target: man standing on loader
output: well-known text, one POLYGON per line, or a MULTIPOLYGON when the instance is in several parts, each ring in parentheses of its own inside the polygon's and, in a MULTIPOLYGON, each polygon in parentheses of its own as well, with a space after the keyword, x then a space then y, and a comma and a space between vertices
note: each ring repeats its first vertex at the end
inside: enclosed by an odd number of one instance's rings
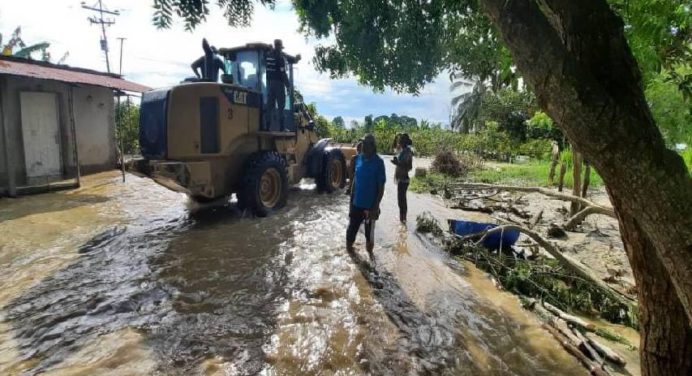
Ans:
POLYGON ((286 103, 286 89, 290 89, 290 82, 286 72, 286 63, 283 52, 283 45, 280 39, 274 40, 274 48, 267 54, 266 61, 266 73, 268 85, 268 96, 267 101, 268 109, 267 113, 270 120, 268 125, 271 125, 272 114, 277 113, 281 131, 286 131, 284 123, 283 111, 286 103))
POLYGON ((214 82, 218 82, 218 71, 220 70, 226 75, 226 69, 223 61, 216 53, 217 51, 215 47, 209 45, 209 44, 205 37, 202 42, 202 46, 204 51, 204 55, 193 62, 191 67, 197 78, 208 80, 214 82), (197 72, 201 70, 201 76, 199 72, 197 72))

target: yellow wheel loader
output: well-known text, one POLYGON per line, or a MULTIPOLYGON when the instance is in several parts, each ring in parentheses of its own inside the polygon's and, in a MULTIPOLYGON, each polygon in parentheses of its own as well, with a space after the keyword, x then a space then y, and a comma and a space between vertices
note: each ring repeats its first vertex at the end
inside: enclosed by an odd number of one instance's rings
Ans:
POLYGON ((272 48, 270 44, 254 43, 234 48, 223 48, 218 50, 224 61, 226 72, 221 78, 222 83, 194 80, 171 87, 143 93, 140 112, 140 143, 142 158, 131 161, 129 165, 131 171, 148 176, 167 188, 185 193, 194 200, 202 202, 214 201, 229 197, 235 192, 240 208, 250 210, 259 216, 264 216, 286 204, 289 186, 297 183, 303 178, 314 178, 318 190, 329 193, 344 187, 347 179, 347 165, 356 149, 332 144, 329 139, 319 139, 309 114, 302 103, 294 103, 293 66, 301 58, 285 55, 288 82, 285 109, 269 109, 267 103, 266 59, 272 48), (284 131, 279 131, 279 116, 283 117, 284 131))

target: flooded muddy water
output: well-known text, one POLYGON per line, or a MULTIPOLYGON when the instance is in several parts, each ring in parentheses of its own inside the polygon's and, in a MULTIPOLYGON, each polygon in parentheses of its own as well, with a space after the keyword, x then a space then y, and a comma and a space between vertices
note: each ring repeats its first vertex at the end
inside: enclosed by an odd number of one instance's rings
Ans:
POLYGON ((543 375, 587 373, 520 306, 515 297, 497 290, 484 274, 470 266, 452 261, 429 240, 415 233, 415 215, 426 209, 442 220, 457 215, 430 196, 409 193, 409 228, 399 225, 395 189, 389 171, 382 216, 376 227, 375 266, 365 254, 362 234, 357 241, 357 256, 349 256, 344 247, 348 200, 344 194, 320 195, 308 184, 292 189, 287 207, 267 218, 244 218, 233 204, 216 209, 193 210, 183 195, 168 191, 147 180, 129 175, 125 184, 115 172, 88 177, 82 189, 18 199, 0 199, 0 374, 76 374, 343 375, 494 374, 543 375))

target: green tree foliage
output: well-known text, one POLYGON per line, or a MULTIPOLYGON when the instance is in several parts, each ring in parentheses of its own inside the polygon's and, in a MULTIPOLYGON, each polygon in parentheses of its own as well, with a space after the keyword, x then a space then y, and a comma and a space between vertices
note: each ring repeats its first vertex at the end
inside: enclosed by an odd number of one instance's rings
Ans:
POLYGON ((394 113, 389 116, 383 115, 374 118, 373 121, 375 124, 382 123, 382 126, 388 128, 394 128, 402 130, 410 130, 418 128, 418 123, 417 119, 404 115, 400 116, 394 113))
POLYGON ((482 85, 495 92, 504 87, 518 87, 518 77, 513 68, 512 60, 508 50, 500 40, 495 29, 485 15, 476 11, 469 11, 450 19, 451 28, 460 30, 450 35, 446 47, 449 52, 447 69, 451 71, 450 80, 464 78, 482 85))
MULTIPOLYGON (((205 21, 207 16, 210 12, 209 6, 210 0, 153 0, 154 15, 152 20, 155 26, 159 28, 168 28, 172 26, 174 17, 178 17, 183 20, 185 29, 189 31, 193 30, 196 26, 205 21)), ((223 12, 229 26, 234 27, 245 27, 251 24, 255 3, 273 8, 276 2, 275 0, 215 0, 216 4, 223 12)))
POLYGON ((564 136, 561 130, 554 126, 553 120, 545 113, 541 111, 536 111, 530 119, 526 121, 527 138, 531 140, 539 140, 544 139, 556 141, 561 149, 564 147, 564 136))
POLYGON ((366 132, 372 132, 374 125, 373 115, 371 114, 366 116, 365 115, 363 126, 366 132))
POLYGON ((519 91, 508 88, 504 88, 496 92, 486 92, 479 113, 479 121, 486 123, 490 121, 494 121, 498 123, 498 131, 507 133, 510 138, 519 142, 524 142, 527 138, 527 129, 526 120, 530 119, 537 108, 533 94, 527 91, 519 91))
POLYGON ((345 128, 345 122, 341 116, 336 116, 332 121, 334 125, 340 128, 345 128))
MULTIPOLYGON (((653 115, 667 143, 671 147, 678 143, 685 143, 692 146, 692 103, 684 97, 683 91, 679 90, 675 83, 668 79, 669 75, 665 71, 660 73, 651 75, 647 83, 645 94, 653 115)), ((688 66, 685 73, 682 67, 677 69, 683 74, 692 71, 688 66)))
POLYGON ((470 14, 465 1, 426 1, 394 0, 348 1, 330 0, 324 1, 294 0, 293 4, 298 14, 302 29, 306 34, 322 38, 330 37, 336 43, 319 45, 316 49, 315 64, 318 69, 329 72, 333 78, 346 76, 353 73, 360 82, 381 91, 387 86, 397 91, 418 92, 426 82, 431 82, 449 61, 448 36, 458 34, 458 22, 453 22, 449 18, 458 21, 458 17, 470 14))
POLYGON ((117 125, 116 130, 116 134, 118 142, 118 146, 122 145, 123 151, 126 154, 135 154, 139 153, 139 121, 140 107, 137 105, 129 101, 125 101, 116 106, 116 119, 117 125))
POLYGON ((415 127, 411 125, 415 119, 402 116, 384 115, 375 117, 370 128, 367 127, 367 119, 373 117, 369 115, 363 125, 354 124, 350 128, 340 127, 322 116, 318 114, 316 104, 312 103, 307 105, 308 110, 315 121, 315 130, 321 138, 330 138, 339 143, 354 144, 367 133, 372 133, 377 140, 378 152, 383 153, 392 153, 394 136, 398 133, 405 132, 409 134, 414 143, 413 147, 417 156, 431 156, 442 150, 452 150, 473 153, 488 159, 506 161, 519 154, 526 155, 536 159, 546 158, 551 148, 550 141, 546 138, 533 139, 523 143, 513 138, 506 132, 500 130, 500 124, 496 121, 488 121, 486 126, 474 133, 466 134, 450 130, 444 129, 440 123, 435 123, 425 120, 420 120, 420 126, 415 127))
POLYGON ((626 25, 625 30, 630 47, 646 79, 649 74, 657 74, 663 69, 668 69, 681 64, 688 64, 692 59, 692 7, 688 1, 672 0, 608 0, 613 7, 623 19, 626 25))

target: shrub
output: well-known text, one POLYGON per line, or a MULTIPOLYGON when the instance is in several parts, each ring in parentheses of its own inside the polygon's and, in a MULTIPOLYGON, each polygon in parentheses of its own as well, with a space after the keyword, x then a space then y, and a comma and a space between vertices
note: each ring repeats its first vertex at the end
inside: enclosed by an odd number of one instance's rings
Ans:
POLYGON ((526 142, 522 144, 518 147, 519 154, 528 156, 534 159, 543 160, 549 159, 552 146, 550 140, 544 139, 534 139, 526 142))
POLYGON ((125 101, 116 106, 116 135, 118 143, 118 148, 122 147, 125 150, 120 150, 125 154, 135 154, 139 153, 139 115, 140 111, 138 106, 128 101, 125 101))
POLYGON ((566 149, 562 151, 561 150, 559 157, 560 162, 566 165, 569 170, 572 166, 573 162, 573 158, 571 149, 566 149))
POLYGON ((430 168, 434 171, 446 175, 455 177, 464 176, 468 173, 468 169, 462 165, 456 155, 450 151, 440 151, 435 157, 430 168))
POLYGON ((484 168, 484 161, 479 155, 471 153, 463 153, 457 156, 461 164, 468 172, 478 170, 484 168))

